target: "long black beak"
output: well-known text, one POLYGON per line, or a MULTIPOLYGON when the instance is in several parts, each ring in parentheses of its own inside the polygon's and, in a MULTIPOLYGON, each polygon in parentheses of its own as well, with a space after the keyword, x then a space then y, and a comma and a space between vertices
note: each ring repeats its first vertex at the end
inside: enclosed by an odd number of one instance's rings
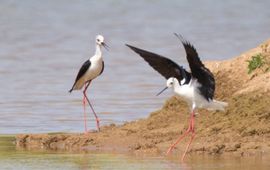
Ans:
POLYGON ((106 43, 102 42, 101 45, 108 51, 109 51, 109 47, 106 43))
POLYGON ((156 96, 158 96, 159 95, 167 89, 169 88, 167 87, 164 88, 164 89, 159 92, 156 96))

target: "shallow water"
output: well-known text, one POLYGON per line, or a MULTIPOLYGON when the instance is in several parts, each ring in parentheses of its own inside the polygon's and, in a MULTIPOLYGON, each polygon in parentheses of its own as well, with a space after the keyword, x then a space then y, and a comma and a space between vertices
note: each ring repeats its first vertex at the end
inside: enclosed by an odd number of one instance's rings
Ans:
POLYGON ((37 152, 22 150, 16 150, 13 143, 14 137, 0 136, 0 169, 20 169, 24 170, 35 169, 44 169, 48 170, 53 169, 67 169, 71 170, 80 169, 84 170, 89 169, 114 169, 137 170, 171 170, 175 169, 184 170, 189 170, 193 169, 204 170, 220 169, 225 170, 237 170, 241 169, 248 170, 269 170, 270 166, 269 158, 255 157, 247 157, 243 158, 237 157, 220 157, 197 155, 187 156, 186 164, 180 163, 179 158, 174 156, 167 157, 159 156, 142 156, 114 153, 73 153, 41 151, 37 152))
MULTIPOLYGON (((230 58, 256 46, 270 37, 270 9, 270 1, 266 0, 259 1, 245 0, 217 2, 212 0, 196 1, 172 0, 168 1, 156 0, 141 0, 135 1, 113 0, 95 1, 49 0, 45 1, 31 0, 1 0, 0 5, 0 103, 0 134, 32 133, 47 132, 83 132, 83 117, 80 92, 75 92, 71 94, 67 92, 73 83, 78 70, 82 63, 94 54, 94 38, 96 34, 102 33, 110 47, 110 51, 104 51, 105 70, 102 76, 93 82, 89 90, 89 95, 101 119, 101 124, 120 123, 145 117, 151 112, 161 107, 164 102, 172 93, 168 92, 158 97, 154 96, 165 84, 165 80, 148 66, 143 60, 124 46, 126 42, 169 57, 186 66, 183 49, 172 33, 176 32, 180 33, 194 44, 203 60, 218 60, 230 58)), ((49 152, 34 152, 15 149, 12 143, 13 137, 0 137, 0 169, 55 169, 201 169, 257 169, 269 169, 269 159, 263 158, 224 158, 204 156, 189 156, 186 165, 180 164, 178 157, 147 156, 141 156, 110 153, 71 153, 49 152)), ((89 112, 90 119, 88 127, 95 128, 93 117, 89 112)))
MULTIPOLYGON (((173 0, 169 2, 160 0, 156 1, 141 0, 132 2, 121 0, 90 1, 82 0, 77 2, 70 0, 46 1, 28 0, 24 1, 16 0, 1 0, 0 5, 0 60, 0 134, 4 134, 63 131, 68 132, 77 132, 83 130, 83 116, 81 102, 82 92, 75 92, 71 94, 67 92, 73 83, 78 70, 82 63, 94 53, 94 36, 99 33, 104 35, 107 42, 110 46, 110 51, 104 51, 105 69, 103 75, 93 82, 88 93, 101 119, 101 124, 119 123, 145 117, 151 112, 161 107, 165 99, 172 95, 169 91, 158 97, 154 96, 165 84, 165 80, 134 53, 124 46, 126 42, 168 56, 182 64, 186 65, 183 49, 172 33, 176 32, 180 33, 194 44, 203 60, 230 58, 257 45, 270 36, 269 30, 270 26, 270 1, 233 0, 218 2, 210 0, 198 1, 173 0)), ((88 127, 95 128, 95 124, 93 120, 93 115, 89 113, 91 120, 88 127)))

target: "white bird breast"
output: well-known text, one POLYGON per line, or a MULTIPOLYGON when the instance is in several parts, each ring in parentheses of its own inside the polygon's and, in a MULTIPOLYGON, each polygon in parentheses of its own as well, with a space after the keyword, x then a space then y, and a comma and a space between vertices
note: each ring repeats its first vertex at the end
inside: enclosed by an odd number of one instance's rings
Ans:
POLYGON ((191 104, 195 104, 196 107, 204 107, 202 106, 208 103, 208 102, 200 93, 198 89, 201 85, 197 82, 198 81, 193 79, 188 83, 190 84, 181 85, 181 87, 178 83, 174 88, 174 92, 180 96, 191 106, 193 105, 191 104))
POLYGON ((102 58, 97 59, 93 58, 90 59, 91 64, 90 68, 87 71, 85 77, 87 80, 91 80, 97 77, 100 73, 102 69, 102 58))

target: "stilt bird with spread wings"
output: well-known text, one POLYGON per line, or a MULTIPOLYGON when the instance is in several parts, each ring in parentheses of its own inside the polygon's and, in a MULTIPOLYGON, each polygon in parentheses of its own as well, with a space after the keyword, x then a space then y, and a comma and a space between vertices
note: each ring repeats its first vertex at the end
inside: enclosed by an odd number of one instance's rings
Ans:
POLYGON ((167 80, 165 88, 159 93, 157 95, 161 94, 164 91, 169 88, 172 88, 174 92, 185 100, 189 104, 191 112, 189 126, 185 133, 179 137, 175 143, 168 148, 167 154, 169 154, 176 145, 186 136, 191 133, 191 138, 188 144, 182 157, 182 161, 183 161, 188 150, 190 145, 195 137, 195 109, 200 108, 205 108, 211 110, 219 110, 224 111, 224 109, 227 105, 227 103, 219 101, 213 99, 215 90, 215 80, 213 75, 208 68, 206 68, 200 59, 196 50, 192 44, 184 39, 182 36, 175 33, 176 37, 181 41, 184 47, 191 72, 186 71, 182 66, 180 66, 173 61, 167 58, 157 54, 141 49, 132 46, 127 44, 126 45, 143 58, 149 65, 163 76, 167 80))

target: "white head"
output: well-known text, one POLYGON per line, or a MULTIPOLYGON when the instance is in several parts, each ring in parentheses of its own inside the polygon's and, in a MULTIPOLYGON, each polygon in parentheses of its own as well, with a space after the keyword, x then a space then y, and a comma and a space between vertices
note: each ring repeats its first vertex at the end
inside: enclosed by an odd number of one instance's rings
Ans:
POLYGON ((96 44, 100 46, 104 46, 103 47, 108 50, 108 46, 106 43, 105 45, 104 38, 102 35, 97 35, 96 38, 96 44))
POLYGON ((104 44, 104 37, 101 35, 97 35, 96 38, 96 42, 98 45, 102 45, 103 42, 104 44))
POLYGON ((184 84, 186 80, 184 77, 180 82, 179 82, 177 78, 172 77, 168 79, 166 83, 166 86, 169 88, 176 86, 174 85, 180 85, 178 86, 184 85, 184 84))
POLYGON ((173 77, 172 77, 168 79, 166 83, 166 85, 168 88, 175 87, 173 86, 177 83, 179 83, 177 79, 173 77))
POLYGON ((165 91, 166 89, 171 88, 176 86, 174 85, 179 85, 179 83, 177 79, 173 77, 172 77, 168 79, 166 83, 166 87, 161 91, 156 95, 158 95, 165 91))

